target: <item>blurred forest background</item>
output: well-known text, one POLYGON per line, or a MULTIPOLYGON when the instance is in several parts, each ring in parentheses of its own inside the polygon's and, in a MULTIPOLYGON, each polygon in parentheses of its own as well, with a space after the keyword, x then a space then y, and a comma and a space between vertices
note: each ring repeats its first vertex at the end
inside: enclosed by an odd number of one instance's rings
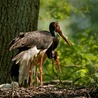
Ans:
POLYGON ((60 25, 63 32, 68 39, 72 44, 72 46, 68 46, 61 38, 60 43, 60 44, 58 48, 57 49, 59 56, 62 71, 60 74, 56 67, 54 62, 48 59, 47 60, 43 68, 43 73, 44 81, 48 81, 58 79, 72 81, 72 83, 76 85, 87 86, 97 85, 98 87, 98 0, 50 0, 44 1, 46 0, 40 0, 40 5, 39 22, 38 29, 44 29, 48 30, 48 26, 50 22, 54 21, 58 21, 60 25))

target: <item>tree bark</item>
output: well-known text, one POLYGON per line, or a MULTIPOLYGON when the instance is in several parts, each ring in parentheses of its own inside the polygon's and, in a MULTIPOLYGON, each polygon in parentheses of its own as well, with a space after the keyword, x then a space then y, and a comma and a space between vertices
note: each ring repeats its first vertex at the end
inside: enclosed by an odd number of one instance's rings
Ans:
POLYGON ((9 52, 8 50, 8 46, 11 40, 15 37, 21 32, 23 32, 32 31, 37 29, 38 18, 39 8, 39 0, 0 0, 0 84, 2 83, 9 82, 10 80, 9 75, 12 62, 11 60, 13 55, 15 54, 15 50, 14 52, 9 52))

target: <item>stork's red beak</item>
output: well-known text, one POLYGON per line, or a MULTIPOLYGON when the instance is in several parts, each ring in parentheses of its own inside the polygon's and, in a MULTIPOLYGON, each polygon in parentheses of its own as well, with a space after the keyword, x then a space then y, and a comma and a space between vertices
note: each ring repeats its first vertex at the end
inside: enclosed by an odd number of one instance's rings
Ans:
POLYGON ((58 33, 68 45, 72 45, 71 44, 66 38, 62 32, 59 25, 57 23, 56 25, 56 30, 58 33))
POLYGON ((59 34, 68 45, 71 46, 71 44, 66 38, 60 29, 58 32, 59 34))
POLYGON ((60 65, 58 57, 57 59, 56 57, 55 61, 58 68, 61 73, 61 69, 60 65))
POLYGON ((52 51, 52 55, 55 61, 59 71, 61 72, 61 69, 58 57, 58 52, 56 51, 52 51))

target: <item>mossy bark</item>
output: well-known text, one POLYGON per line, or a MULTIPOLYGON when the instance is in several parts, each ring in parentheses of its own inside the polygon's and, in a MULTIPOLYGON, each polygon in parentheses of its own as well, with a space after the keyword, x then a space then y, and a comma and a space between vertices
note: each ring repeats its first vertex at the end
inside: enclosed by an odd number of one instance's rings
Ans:
POLYGON ((11 79, 9 79, 9 74, 11 66, 11 61, 12 57, 15 53, 15 51, 13 52, 9 52, 8 50, 8 46, 11 40, 15 37, 21 32, 23 32, 32 31, 37 29, 38 18, 39 8, 39 0, 0 0, 0 84, 3 83, 7 82, 11 79))

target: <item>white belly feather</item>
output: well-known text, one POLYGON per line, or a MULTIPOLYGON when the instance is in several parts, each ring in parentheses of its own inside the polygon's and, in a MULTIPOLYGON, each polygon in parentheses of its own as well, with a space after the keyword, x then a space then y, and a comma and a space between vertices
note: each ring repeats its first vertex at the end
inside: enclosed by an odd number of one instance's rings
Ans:
POLYGON ((37 46, 34 47, 29 49, 21 52, 15 56, 12 60, 12 61, 16 61, 16 64, 20 63, 18 64, 20 64, 19 71, 19 84, 24 84, 24 82, 25 80, 28 84, 29 78, 29 73, 28 73, 30 69, 33 75, 34 72, 35 74, 35 69, 39 62, 42 56, 45 55, 46 49, 44 50, 39 50, 35 47, 37 46))

